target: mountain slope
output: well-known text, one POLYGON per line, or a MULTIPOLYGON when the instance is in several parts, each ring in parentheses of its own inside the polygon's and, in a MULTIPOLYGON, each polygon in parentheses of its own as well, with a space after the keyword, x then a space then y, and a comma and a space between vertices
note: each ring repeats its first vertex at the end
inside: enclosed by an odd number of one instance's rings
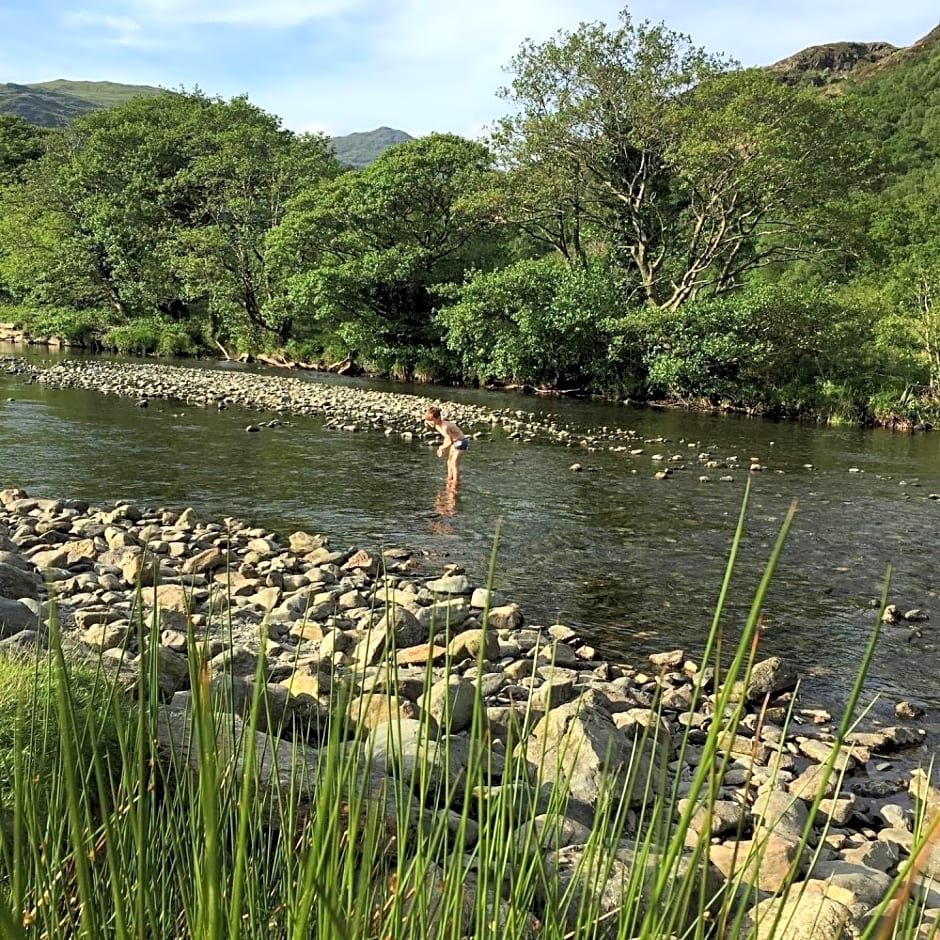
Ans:
POLYGON ((332 138, 332 144, 338 161, 347 167, 361 168, 370 164, 385 150, 394 145, 412 140, 412 136, 403 131, 383 126, 368 132, 358 132, 332 138))
POLYGON ((838 42, 809 47, 767 67, 784 81, 794 85, 811 85, 819 87, 836 85, 848 80, 852 82, 863 82, 880 74, 908 66, 912 62, 931 56, 940 45, 940 24, 932 31, 909 46, 898 47, 886 42, 838 42))
POLYGON ((163 94, 166 89, 148 85, 135 85, 110 82, 71 81, 63 79, 31 84, 29 87, 73 96, 89 102, 99 107, 109 107, 121 104, 134 97, 150 97, 163 94))
POLYGON ((110 107, 140 96, 150 96, 162 94, 164 90, 153 86, 127 85, 117 83, 56 80, 48 82, 21 85, 12 83, 0 83, 0 113, 20 116, 33 125, 50 128, 63 126, 76 117, 101 108, 110 107))
POLYGON ((894 176, 932 165, 940 156, 940 30, 939 26, 907 47, 895 47, 887 43, 861 43, 843 42, 810 47, 767 68, 789 85, 818 87, 822 95, 847 95, 860 102, 868 131, 877 143, 875 148, 894 176))
POLYGON ((769 66, 769 70, 779 75, 787 84, 823 86, 842 81, 862 66, 880 61, 898 51, 897 47, 885 42, 866 43, 860 42, 839 42, 809 47, 769 66))

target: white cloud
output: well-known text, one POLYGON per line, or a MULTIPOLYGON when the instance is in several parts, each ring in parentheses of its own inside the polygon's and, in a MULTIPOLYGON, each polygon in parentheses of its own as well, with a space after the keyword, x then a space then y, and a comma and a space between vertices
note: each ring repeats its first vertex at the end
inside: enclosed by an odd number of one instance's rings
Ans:
POLYGON ((298 133, 323 134, 329 137, 339 136, 343 133, 335 128, 337 126, 314 120, 309 120, 307 121, 302 121, 292 128, 298 133))
POLYGON ((254 0, 159 0, 131 0, 131 5, 141 17, 159 22, 172 22, 194 24, 229 24, 279 28, 299 26, 310 21, 332 18, 352 11, 364 5, 364 0, 271 0, 265 3, 254 0))
POLYGON ((64 24, 67 28, 84 31, 93 30, 105 34, 99 38, 122 45, 134 45, 138 43, 142 34, 142 27, 136 20, 128 16, 116 16, 86 12, 67 13, 64 18, 64 24))

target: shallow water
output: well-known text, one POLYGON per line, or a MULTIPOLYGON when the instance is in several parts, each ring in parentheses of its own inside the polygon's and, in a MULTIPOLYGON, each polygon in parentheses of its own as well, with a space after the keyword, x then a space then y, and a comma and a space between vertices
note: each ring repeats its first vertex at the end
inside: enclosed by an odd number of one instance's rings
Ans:
MULTIPOLYGON (((329 431, 315 418, 292 418, 283 426, 246 434, 245 426, 277 417, 232 409, 219 411, 156 401, 141 409, 132 400, 79 391, 59 391, 0 375, 0 486, 21 486, 32 495, 75 496, 99 505, 126 498, 146 505, 192 506, 208 517, 231 515, 287 534, 298 529, 326 534, 337 547, 398 545, 431 553, 430 566, 458 563, 484 581, 498 528, 496 587, 521 605, 529 623, 563 622, 577 628, 606 655, 640 664, 647 653, 681 646, 695 659, 710 625, 748 476, 752 487, 744 540, 724 629, 733 641, 790 504, 798 501, 796 518, 764 608, 763 651, 792 655, 807 675, 804 697, 837 711, 874 625, 873 604, 891 566, 890 600, 903 610, 920 607, 934 618, 924 624, 885 627, 870 674, 868 698, 880 692, 876 712, 887 715, 900 697, 940 709, 940 555, 937 536, 940 502, 927 498, 940 490, 940 435, 847 429, 532 397, 349 380, 343 382, 542 413, 579 427, 633 427, 643 439, 668 439, 645 445, 640 457, 548 443, 517 443, 498 430, 475 441, 463 462, 463 477, 455 501, 445 491, 443 464, 426 444, 380 435, 329 431), (761 473, 733 470, 734 482, 718 482, 725 470, 704 470, 695 458, 704 449, 748 463, 753 455, 767 468, 761 473), (650 454, 683 455, 685 468, 666 481, 655 480, 650 454), (577 474, 568 468, 576 461, 591 469, 577 474)), ((310 374, 308 381, 338 381, 310 374)))

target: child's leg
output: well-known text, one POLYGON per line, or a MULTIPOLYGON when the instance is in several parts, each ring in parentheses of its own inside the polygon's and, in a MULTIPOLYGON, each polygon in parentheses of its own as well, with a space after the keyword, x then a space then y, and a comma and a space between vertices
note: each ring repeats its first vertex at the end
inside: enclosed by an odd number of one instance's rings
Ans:
POLYGON ((448 463, 448 478, 456 483, 459 478, 459 462, 463 455, 463 451, 451 447, 448 463))

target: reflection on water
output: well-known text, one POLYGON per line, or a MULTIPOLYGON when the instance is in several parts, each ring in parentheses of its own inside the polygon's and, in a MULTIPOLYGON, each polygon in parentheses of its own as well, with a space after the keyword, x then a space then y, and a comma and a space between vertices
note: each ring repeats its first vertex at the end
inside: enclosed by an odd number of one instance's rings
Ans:
POLYGON ((452 535, 457 532, 451 519, 457 515, 457 484, 455 480, 448 479, 435 495, 434 508, 435 517, 430 523, 430 532, 441 535, 452 535))
POLYGON ((79 391, 55 390, 0 376, 0 486, 20 486, 37 495, 71 495, 100 505, 124 498, 151 505, 192 506, 209 516, 237 516, 287 535, 298 528, 329 535, 336 545, 404 546, 430 553, 430 563, 457 562, 479 581, 485 580, 498 524, 497 589, 520 604, 530 623, 564 622, 580 630, 606 654, 636 662, 646 653, 680 646, 696 657, 709 627, 740 508, 746 471, 735 472, 733 482, 700 481, 702 451, 759 459, 768 469, 751 475, 753 492, 724 628, 731 641, 740 627, 787 509, 796 499, 798 514, 765 603, 763 645, 765 652, 792 654, 833 700, 848 684, 872 628, 875 602, 889 564, 893 571, 890 599, 902 609, 921 608, 932 616, 916 637, 904 626, 886 627, 873 664, 871 688, 884 692, 888 705, 903 695, 940 707, 940 630, 940 559, 936 536, 940 503, 927 497, 940 491, 940 434, 896 434, 576 402, 417 387, 410 392, 542 413, 562 425, 635 427, 647 453, 634 457, 599 449, 589 455, 557 444, 515 442, 488 428, 463 461, 459 492, 446 488, 433 445, 390 437, 329 431, 315 418, 295 418, 252 435, 244 429, 260 417, 234 408, 223 411, 156 401, 141 409, 131 400, 79 391), (668 480, 653 479, 655 451, 676 457, 681 470, 668 480), (597 469, 591 474, 569 470, 575 460, 597 469))

